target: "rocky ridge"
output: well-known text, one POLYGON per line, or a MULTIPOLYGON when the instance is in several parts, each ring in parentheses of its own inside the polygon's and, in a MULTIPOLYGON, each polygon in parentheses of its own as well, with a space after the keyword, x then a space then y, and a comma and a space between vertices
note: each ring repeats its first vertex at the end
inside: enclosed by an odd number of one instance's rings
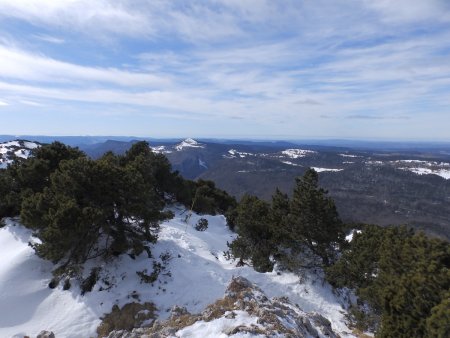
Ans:
POLYGON ((326 337, 335 338, 340 337, 332 329, 329 321, 318 313, 309 313, 304 311, 296 305, 292 304, 286 297, 277 297, 269 299, 262 290, 248 280, 239 276, 232 279, 226 290, 224 297, 211 304, 201 314, 191 314, 183 307, 176 306, 172 308, 171 316, 168 320, 161 322, 157 320, 153 322, 151 326, 146 328, 137 328, 130 331, 120 330, 111 332, 106 338, 154 338, 202 336, 212 334, 222 337, 248 335, 258 337, 326 337))

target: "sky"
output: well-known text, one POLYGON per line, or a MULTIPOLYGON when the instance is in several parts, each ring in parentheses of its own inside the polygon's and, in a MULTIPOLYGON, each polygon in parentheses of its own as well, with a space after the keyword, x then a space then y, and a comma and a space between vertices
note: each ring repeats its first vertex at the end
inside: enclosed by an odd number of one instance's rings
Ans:
POLYGON ((117 135, 155 137, 193 137, 283 139, 327 138, 450 141, 450 0, 147 0, 0 0, 0 134, 41 135, 117 135))

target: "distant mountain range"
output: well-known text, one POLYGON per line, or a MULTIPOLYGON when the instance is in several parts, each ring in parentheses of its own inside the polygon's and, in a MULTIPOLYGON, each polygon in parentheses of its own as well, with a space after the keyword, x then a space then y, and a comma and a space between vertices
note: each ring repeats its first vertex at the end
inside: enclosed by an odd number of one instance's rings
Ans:
MULTIPOLYGON (((364 147, 333 147, 325 144, 311 145, 306 144, 300 145, 283 141, 277 142, 223 141, 196 140, 189 138, 184 140, 149 140, 153 151, 165 154, 174 168, 187 178, 194 179, 199 178, 213 180, 217 186, 239 198, 246 194, 253 194, 269 200, 276 187, 287 193, 291 192, 296 178, 304 173, 307 167, 312 167, 319 172, 321 186, 327 189, 336 202, 340 215, 345 221, 371 223, 383 225, 394 224, 407 224, 450 240, 450 150, 443 146, 436 148, 423 146, 405 150, 377 149, 364 149, 364 147)), ((123 154, 137 140, 131 139, 101 141, 96 143, 81 136, 82 143, 71 144, 77 146, 91 157, 98 158, 107 151, 123 154)), ((16 141, 22 148, 10 142, 3 147, 9 155, 23 151, 25 155, 29 150, 26 141, 16 141)), ((2 150, 2 163, 9 163, 3 158, 6 152, 2 150)))

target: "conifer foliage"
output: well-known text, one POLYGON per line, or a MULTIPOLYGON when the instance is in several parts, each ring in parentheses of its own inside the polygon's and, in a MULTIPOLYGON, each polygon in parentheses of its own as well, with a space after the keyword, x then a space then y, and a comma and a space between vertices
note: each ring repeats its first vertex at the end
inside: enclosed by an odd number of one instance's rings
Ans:
POLYGON ((436 239, 431 239, 422 234, 416 234, 404 227, 381 228, 376 226, 364 226, 361 234, 355 234, 350 247, 344 251, 338 262, 327 270, 327 278, 335 287, 349 287, 355 289, 358 296, 358 303, 353 306, 353 315, 361 329, 371 328, 376 330, 376 337, 448 337, 450 332, 449 322, 450 314, 449 300, 450 278, 450 245, 446 242, 436 239))
POLYGON ((34 229, 41 243, 34 244, 37 253, 42 257, 56 262, 60 262, 63 266, 82 263, 91 257, 115 255, 131 250, 133 254, 139 254, 144 250, 149 250, 146 244, 156 241, 155 232, 159 222, 169 217, 170 213, 162 212, 165 204, 161 180, 156 179, 158 175, 163 175, 170 167, 150 151, 147 143, 137 143, 123 156, 116 156, 110 153, 97 160, 92 160, 82 156, 77 158, 59 161, 55 171, 49 175, 48 185, 40 191, 35 192, 24 198, 21 209, 21 219, 24 225, 34 229))
POLYGON ((38 255, 59 264, 58 272, 74 271, 76 266, 94 257, 108 257, 125 253, 137 255, 144 251, 151 255, 149 245, 156 241, 158 224, 173 215, 163 210, 167 203, 180 202, 197 212, 214 214, 235 207, 237 201, 225 192, 216 188, 213 182, 200 180, 196 182, 183 179, 178 172, 172 172, 170 163, 164 155, 153 153, 147 142, 137 142, 123 155, 119 156, 109 152, 97 160, 90 159, 82 151, 57 142, 36 149, 28 160, 19 159, 5 170, 0 170, 0 218, 20 215, 23 224, 34 230, 39 242, 32 244, 38 255))
POLYGON ((312 169, 308 169, 303 177, 297 178, 292 200, 277 189, 273 195, 271 204, 264 202, 253 196, 244 196, 240 202, 233 218, 239 237, 230 245, 231 253, 240 260, 241 264, 246 260, 250 260, 254 267, 260 271, 271 271, 275 260, 292 270, 302 266, 321 266, 330 264, 334 259, 338 246, 343 243, 344 225, 339 218, 333 200, 327 196, 327 192, 320 188, 318 184, 318 174, 312 169))

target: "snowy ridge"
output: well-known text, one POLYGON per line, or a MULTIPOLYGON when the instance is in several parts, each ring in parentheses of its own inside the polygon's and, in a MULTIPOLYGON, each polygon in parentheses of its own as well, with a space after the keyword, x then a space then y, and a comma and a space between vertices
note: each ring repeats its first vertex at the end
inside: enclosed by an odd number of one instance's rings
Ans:
POLYGON ((317 167, 310 167, 313 169, 317 172, 338 172, 344 170, 342 169, 325 168, 317 167))
POLYGON ((300 149, 287 149, 281 152, 281 153, 286 156, 290 158, 295 159, 304 157, 308 155, 316 154, 317 153, 316 151, 300 149))
POLYGON ((191 138, 187 138, 180 143, 174 146, 175 150, 180 151, 184 150, 186 148, 204 148, 205 146, 206 145, 202 144, 191 138))
MULTIPOLYGON (((228 250, 227 243, 236 236, 228 229, 224 216, 199 216, 194 214, 185 224, 186 210, 172 208, 176 215, 173 219, 162 223, 158 241, 152 248, 153 259, 144 254, 133 259, 126 254, 107 264, 96 261, 89 262, 84 268, 84 278, 93 266, 102 266, 101 277, 91 292, 81 296, 78 280, 71 280, 72 288, 65 292, 61 283, 54 289, 47 288, 51 278, 52 264, 37 257, 27 243, 33 238, 31 232, 13 220, 7 220, 7 225, 0 229, 0 255, 3 259, 0 270, 0 337, 7 337, 28 335, 35 336, 42 330, 53 331, 57 337, 85 337, 96 336, 96 329, 100 322, 99 318, 110 311, 114 304, 122 306, 133 301, 152 302, 157 306, 159 320, 167 319, 174 304, 185 308, 191 313, 200 313, 210 304, 221 298, 233 277, 241 276, 252 282, 269 297, 287 297, 292 304, 297 304, 302 311, 319 313, 330 321, 332 329, 342 337, 351 336, 346 325, 341 300, 334 295, 330 286, 322 283, 320 279, 307 273, 300 279, 298 275, 285 272, 258 273, 249 266, 236 267, 236 262, 225 259, 224 251, 228 250), (153 261, 166 254, 170 256, 167 267, 170 275, 162 276, 153 286, 142 282, 136 272, 146 269, 151 270, 153 261), (208 229, 203 232, 196 231, 193 227, 201 217, 209 221, 208 229)), ((204 335, 205 331, 196 331, 204 335)))
POLYGON ((17 140, 1 143, 0 144, 0 168, 5 168, 14 161, 15 158, 21 158, 25 159, 29 157, 32 150, 40 146, 38 143, 28 141, 24 140, 17 140))
POLYGON ((420 167, 416 168, 412 168, 408 167, 404 168, 402 167, 397 169, 410 171, 419 175, 427 175, 432 174, 437 175, 445 179, 450 179, 450 169, 438 169, 422 168, 420 167))
POLYGON ((172 153, 172 151, 165 148, 167 147, 164 146, 157 146, 153 147, 150 147, 153 152, 156 153, 165 154, 172 153))
POLYGON ((264 156, 267 154, 255 154, 247 152, 244 152, 238 151, 234 149, 232 149, 228 150, 228 155, 223 155, 224 158, 244 158, 248 156, 264 156))

